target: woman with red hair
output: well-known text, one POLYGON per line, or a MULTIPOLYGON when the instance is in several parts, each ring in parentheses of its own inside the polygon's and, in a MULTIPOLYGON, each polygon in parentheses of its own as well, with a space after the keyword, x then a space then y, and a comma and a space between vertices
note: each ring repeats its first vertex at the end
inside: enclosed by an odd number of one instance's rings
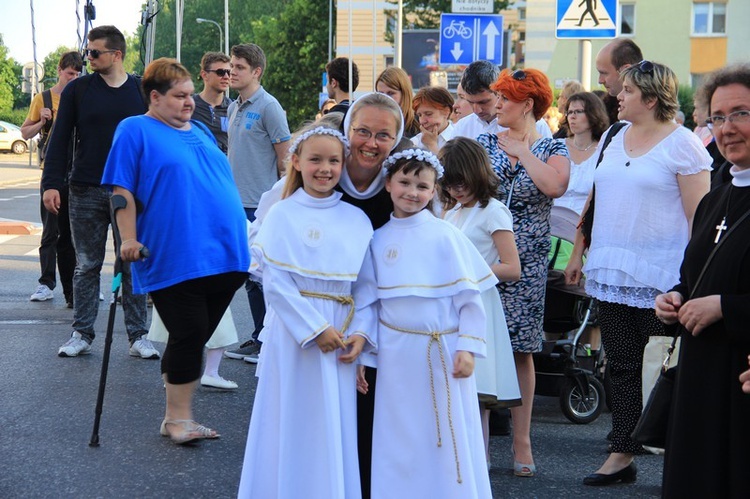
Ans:
POLYGON ((415 147, 427 149, 437 154, 444 144, 455 136, 454 128, 450 118, 453 109, 454 99, 448 90, 442 87, 422 87, 414 97, 412 107, 419 123, 421 132, 411 139, 415 147))
POLYGON ((532 406, 535 387, 535 375, 532 354, 542 350, 544 303, 550 236, 549 217, 553 199, 563 195, 568 185, 570 170, 567 147, 564 142, 541 137, 536 128, 536 123, 551 105, 553 97, 549 81, 542 72, 532 69, 512 71, 504 70, 491 88, 498 96, 496 111, 499 125, 508 129, 497 134, 482 134, 477 139, 488 151, 493 168, 500 179, 499 194, 501 199, 509 208, 513 217, 513 229, 521 261, 522 272, 520 280, 498 284, 505 310, 522 398, 522 406, 511 408, 513 430, 514 472, 516 476, 531 477, 536 471, 531 450, 530 429, 532 406))

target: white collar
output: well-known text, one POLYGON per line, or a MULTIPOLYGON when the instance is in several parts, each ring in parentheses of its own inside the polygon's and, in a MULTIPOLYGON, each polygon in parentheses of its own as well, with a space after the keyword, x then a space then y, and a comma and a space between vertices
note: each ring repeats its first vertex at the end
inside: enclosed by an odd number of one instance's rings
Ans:
POLYGON ((343 191, 355 199, 363 200, 372 198, 384 188, 386 179, 384 170, 381 170, 365 191, 360 191, 354 186, 353 182, 349 176, 347 169, 344 166, 339 182, 339 184, 343 191))
POLYGON ((730 172, 733 177, 732 181, 732 185, 739 187, 750 187, 750 168, 739 168, 735 165, 733 165, 730 170, 730 172))

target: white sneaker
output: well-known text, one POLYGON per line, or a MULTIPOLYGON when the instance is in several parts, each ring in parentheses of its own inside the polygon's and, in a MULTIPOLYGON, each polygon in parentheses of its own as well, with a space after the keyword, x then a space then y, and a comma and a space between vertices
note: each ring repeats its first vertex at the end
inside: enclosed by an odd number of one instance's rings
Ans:
POLYGON ((35 292, 31 295, 30 300, 36 302, 45 301, 53 299, 54 294, 52 290, 47 286, 43 284, 40 284, 35 292))
POLYGON ((218 375, 214 376, 206 375, 204 374, 201 379, 201 385, 207 387, 229 390, 233 390, 239 388, 236 382, 229 380, 227 380, 218 375))
POLYGON ((104 301, 105 298, 103 292, 100 291, 99 296, 99 301, 104 301))
POLYGON ((89 354, 91 350, 90 344, 82 339, 82 335, 78 331, 73 331, 69 340, 58 349, 58 356, 63 357, 76 357, 74 356, 89 354))
POLYGON ((143 335, 137 339, 129 349, 129 356, 140 357, 144 359, 160 359, 160 354, 154 347, 150 341, 143 335))

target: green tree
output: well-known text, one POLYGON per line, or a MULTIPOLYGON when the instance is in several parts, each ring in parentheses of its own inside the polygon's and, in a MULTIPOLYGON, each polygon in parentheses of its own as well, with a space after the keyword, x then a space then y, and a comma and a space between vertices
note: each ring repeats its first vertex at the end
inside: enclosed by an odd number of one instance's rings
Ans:
POLYGON ((13 63, 13 70, 14 74, 13 83, 13 109, 21 109, 26 108, 30 105, 31 97, 30 93, 24 93, 21 84, 23 76, 23 66, 19 63, 11 59, 13 63))
POLYGON ((2 35, 0 33, 0 112, 7 112, 13 109, 14 105, 14 89, 19 86, 19 82, 15 68, 17 64, 8 54, 8 50, 3 41, 2 35))
POLYGON ((278 17, 265 16, 257 21, 253 22, 253 30, 256 37, 255 42, 263 48, 267 58, 267 68, 262 80, 264 87, 279 100, 286 112, 290 128, 295 129, 306 120, 313 119, 318 109, 318 96, 321 86, 321 76, 327 61, 328 39, 328 2, 301 0, 292 0, 278 17))
MULTIPOLYGON (((210 19, 218 22, 224 29, 224 3, 216 0, 192 0, 184 4, 181 52, 181 61, 191 72, 198 91, 202 88, 197 80, 201 56, 206 52, 220 50, 219 32, 214 25, 207 23, 197 23, 196 18, 210 19)), ((255 0, 251 2, 234 2, 230 3, 229 32, 229 46, 254 40, 252 22, 264 15, 277 16, 291 0, 255 0)), ((176 56, 175 0, 165 0, 160 3, 161 7, 155 18, 156 34, 154 46, 154 58, 176 56)), ((142 74, 145 55, 145 43, 142 39, 143 27, 139 26, 136 32, 128 41, 128 47, 134 58, 132 71, 142 74)), ((128 54, 126 61, 131 58, 128 54)))

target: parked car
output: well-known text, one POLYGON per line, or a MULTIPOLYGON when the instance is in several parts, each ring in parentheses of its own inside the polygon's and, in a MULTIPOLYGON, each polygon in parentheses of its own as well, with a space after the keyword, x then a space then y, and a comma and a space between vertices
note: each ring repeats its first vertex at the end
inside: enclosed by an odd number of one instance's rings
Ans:
POLYGON ((16 154, 23 154, 27 152, 31 146, 31 142, 23 139, 21 129, 17 126, 11 123, 3 121, 0 121, 0 151, 9 151, 16 154))

